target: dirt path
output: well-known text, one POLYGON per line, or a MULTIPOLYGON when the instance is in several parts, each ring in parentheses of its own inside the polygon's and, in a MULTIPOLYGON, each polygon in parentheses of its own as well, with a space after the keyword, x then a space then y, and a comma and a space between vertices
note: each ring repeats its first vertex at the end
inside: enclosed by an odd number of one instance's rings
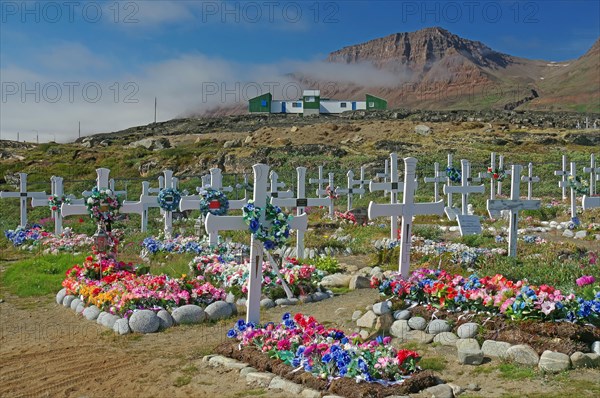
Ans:
MULTIPOLYGON (((129 335, 119 337, 97 324, 78 317, 70 310, 56 304, 51 296, 34 299, 21 299, 8 295, 0 306, 0 396, 5 397, 143 397, 239 397, 258 395, 278 398, 286 395, 247 386, 234 372, 208 367, 200 359, 226 338, 225 334, 234 320, 223 321, 218 324, 176 327, 165 332, 147 335, 129 335)), ((538 377, 526 380, 509 380, 497 377, 497 362, 475 367, 457 365, 454 348, 425 346, 418 348, 426 357, 435 358, 444 367, 439 373, 446 380, 464 386, 470 383, 478 383, 483 389, 476 394, 483 397, 498 397, 511 392, 517 396, 524 396, 529 393, 550 394, 562 389, 579 397, 592 396, 600 391, 600 371, 571 371, 566 379, 538 377)), ((375 291, 368 289, 353 292, 324 301, 286 309, 276 308, 263 312, 263 321, 278 321, 286 310, 313 315, 323 323, 350 331, 353 326, 351 319, 352 312, 375 302, 378 296, 375 291)))

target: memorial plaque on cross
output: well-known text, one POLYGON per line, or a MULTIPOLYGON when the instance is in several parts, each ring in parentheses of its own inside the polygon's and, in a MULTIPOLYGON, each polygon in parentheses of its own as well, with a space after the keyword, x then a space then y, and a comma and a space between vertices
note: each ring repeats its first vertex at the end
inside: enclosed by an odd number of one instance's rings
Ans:
POLYGON ((404 278, 408 278, 409 274, 410 260, 410 253, 413 216, 425 214, 435 214, 442 215, 444 210, 444 205, 443 201, 427 203, 414 203, 416 169, 417 159, 409 157, 404 159, 405 169, 403 202, 400 204, 378 204, 370 201, 368 211, 369 219, 373 219, 379 217, 402 216, 402 223, 400 245, 399 270, 404 278))
MULTIPOLYGON (((248 296, 246 303, 247 308, 246 321, 260 323, 260 307, 262 275, 262 262, 264 250, 263 243, 252 234, 251 236, 250 253, 248 296)), ((207 233, 229 230, 248 230, 248 226, 242 216, 215 216, 209 213, 207 216, 205 225, 207 233)), ((269 166, 262 164, 257 164, 253 166, 254 178, 254 184, 253 195, 254 203, 259 207, 264 207, 267 202, 268 196, 268 180, 269 166)), ((302 229, 306 229, 308 216, 304 214, 293 218, 289 223, 290 228, 295 230, 302 229)), ((264 211, 261 212, 260 223, 265 223, 264 211)))
POLYGON ((350 169, 347 174, 347 188, 343 189, 337 189, 338 194, 347 196, 347 211, 350 211, 352 208, 352 200, 354 194, 364 194, 365 191, 364 188, 353 188, 354 186, 359 184, 358 180, 354 180, 354 172, 350 169))
MULTIPOLYGON (((297 167, 297 194, 296 198, 271 198, 271 204, 282 207, 289 208, 297 208, 297 216, 304 214, 304 208, 311 206, 329 206, 332 200, 328 197, 324 198, 307 198, 305 189, 306 171, 306 167, 297 167)), ((305 230, 301 229, 297 229, 296 256, 299 258, 304 258, 304 234, 305 230)))
POLYGON ((19 192, 12 192, 0 191, 0 199, 9 198, 19 198, 20 202, 20 227, 26 227, 27 223, 27 198, 34 198, 40 199, 44 198, 47 199, 48 194, 47 196, 46 192, 27 192, 27 173, 18 173, 20 182, 19 183, 19 192))
POLYGON ((336 189, 334 185, 334 173, 328 173, 328 186, 324 189, 317 189, 316 195, 320 197, 323 196, 331 199, 329 205, 329 218, 333 219, 334 215, 334 197, 337 196, 336 189))
MULTIPOLYGON (((375 182, 370 182, 369 187, 370 192, 382 191, 386 191, 390 193, 390 204, 397 204, 398 193, 403 192, 404 188, 402 181, 400 181, 398 173, 398 158, 396 153, 391 153, 389 161, 390 172, 389 177, 389 182, 383 182, 379 183, 375 182)), ((391 216, 390 219, 391 226, 390 237, 391 241, 395 241, 399 238, 397 234, 398 228, 398 220, 397 216, 391 216)), ((415 188, 416 190, 416 183, 415 188)))
POLYGON ((434 183, 434 203, 440 200, 439 192, 439 188, 438 184, 447 181, 447 176, 445 172, 439 172, 439 163, 435 161, 434 166, 434 177, 425 177, 424 180, 425 183, 434 183))
POLYGON ((142 192, 138 201, 125 201, 124 200, 119 212, 127 214, 133 213, 134 214, 140 214, 141 218, 141 225, 140 232, 147 232, 147 227, 150 208, 160 208, 157 200, 157 196, 150 195, 150 183, 147 181, 142 181, 142 192))
POLYGON ((481 229, 479 217, 468 214, 468 204, 469 194, 478 193, 484 193, 485 189, 484 185, 470 185, 471 181, 471 173, 470 162, 465 159, 461 159, 461 185, 457 186, 450 186, 444 185, 443 189, 444 194, 455 193, 461 194, 461 212, 457 215, 457 219, 460 218, 459 223, 459 229, 462 237, 469 234, 477 234, 481 233, 481 229), (473 227, 475 225, 479 225, 479 228, 473 227), (470 226, 466 228, 460 226, 470 226))
POLYGON ((583 170, 584 173, 590 173, 589 190, 589 195, 592 196, 596 194, 596 182, 600 181, 600 167, 597 167, 596 162, 595 155, 591 153, 590 160, 590 167, 584 167, 583 170))
POLYGON ((533 164, 529 162, 528 167, 528 176, 522 176, 520 181, 527 182, 528 189, 527 194, 527 199, 530 200, 532 199, 532 195, 533 183, 538 183, 540 180, 540 178, 536 176, 533 176, 533 164))
POLYGON ((510 199, 488 200, 487 205, 488 210, 492 209, 500 211, 506 210, 510 211, 509 231, 509 242, 508 255, 512 257, 516 257, 517 247, 518 215, 519 211, 526 210, 532 210, 539 209, 540 205, 540 200, 520 200, 520 177, 522 166, 520 165, 513 165, 511 172, 511 195, 510 199))

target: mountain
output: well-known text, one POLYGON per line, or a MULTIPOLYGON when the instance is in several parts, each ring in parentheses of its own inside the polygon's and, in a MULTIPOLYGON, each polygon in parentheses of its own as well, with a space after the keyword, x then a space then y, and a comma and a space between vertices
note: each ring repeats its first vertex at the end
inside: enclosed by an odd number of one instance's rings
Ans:
MULTIPOLYGON (((585 55, 576 60, 560 63, 522 58, 495 51, 483 43, 463 38, 439 27, 432 27, 413 32, 397 33, 340 49, 329 54, 325 61, 330 64, 369 65, 391 77, 384 85, 361 84, 359 80, 336 82, 334 90, 322 90, 322 96, 340 99, 361 99, 367 93, 387 99, 389 107, 434 110, 527 109, 576 111, 583 112, 600 112, 600 38, 585 55)), ((294 72, 289 74, 305 88, 322 88, 332 87, 330 82, 307 73, 294 72)), ((239 104, 229 110, 244 113, 246 104, 239 104)), ((222 114, 228 110, 221 107, 217 114, 222 114)))

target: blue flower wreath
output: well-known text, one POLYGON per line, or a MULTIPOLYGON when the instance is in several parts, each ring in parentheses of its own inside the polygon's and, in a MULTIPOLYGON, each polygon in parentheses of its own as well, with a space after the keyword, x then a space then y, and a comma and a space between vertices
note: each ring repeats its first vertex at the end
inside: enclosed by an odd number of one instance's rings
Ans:
POLYGON ((165 188, 160 191, 157 198, 158 203, 160 208, 166 211, 173 211, 178 209, 181 198, 181 194, 177 189, 173 188, 165 188))
POLYGON ((244 221, 248 224, 250 232, 259 240, 263 243, 265 249, 269 250, 278 248, 284 245, 289 235, 290 231, 289 222, 293 217, 284 213, 279 207, 267 203, 264 209, 255 206, 252 199, 242 208, 244 221), (267 226, 260 223, 260 217, 263 210, 265 214, 265 224, 271 224, 267 226))
POLYGON ((453 167, 447 167, 446 170, 447 177, 449 178, 451 182, 458 183, 462 182, 461 181, 461 172, 457 169, 453 167))
POLYGON ((229 207, 229 202, 227 196, 221 191, 216 190, 212 188, 204 188, 200 193, 200 200, 199 209, 204 216, 210 213, 214 215, 219 216, 227 214, 229 207), (218 202, 219 207, 214 206, 218 202))

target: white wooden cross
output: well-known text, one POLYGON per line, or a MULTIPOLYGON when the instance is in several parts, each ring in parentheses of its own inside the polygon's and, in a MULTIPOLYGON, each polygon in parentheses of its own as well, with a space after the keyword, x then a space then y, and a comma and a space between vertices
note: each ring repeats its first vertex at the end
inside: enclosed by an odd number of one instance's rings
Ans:
POLYGON ((368 215, 369 219, 392 216, 396 217, 401 216, 402 220, 399 263, 399 270, 404 278, 408 278, 410 265, 410 253, 413 216, 424 214, 435 214, 442 215, 444 210, 444 204, 442 200, 437 202, 425 203, 414 203, 415 183, 416 169, 417 159, 410 157, 404 159, 405 168, 403 204, 378 204, 374 202, 370 202, 368 210, 368 215))
POLYGON ((576 204, 577 194, 574 189, 570 187, 568 177, 571 176, 576 177, 576 162, 570 162, 570 171, 567 175, 567 178, 563 181, 559 182, 559 186, 565 188, 570 188, 570 211, 572 219, 576 218, 576 204))
MULTIPOLYGON (((262 274, 262 262, 264 250, 263 242, 259 241, 252 233, 250 248, 250 263, 248 291, 248 297, 246 303, 247 309, 246 322, 260 323, 260 309, 262 274)), ((209 213, 206 218, 205 228, 208 234, 215 231, 234 230, 248 230, 248 226, 242 216, 215 216, 209 213)), ((268 184, 269 166, 262 164, 257 164, 253 166, 254 178, 254 186, 253 197, 255 205, 264 209, 266 203, 268 198, 268 184)), ((304 214, 303 215, 295 217, 289 222, 290 229, 298 230, 307 228, 308 215, 304 214)), ((264 210, 261 214, 260 222, 265 223, 264 210)))
MULTIPOLYGON (((459 213, 456 210, 453 205, 453 199, 452 192, 448 192, 447 196, 447 204, 445 207, 444 211, 446 215, 450 221, 454 221, 459 213)), ((449 169, 453 168, 453 155, 449 153, 447 156, 447 168, 449 169)), ((449 176, 447 176, 446 181, 446 186, 452 186, 452 182, 449 176)))
MULTIPOLYGON (((370 184, 371 180, 366 180, 365 177, 365 171, 366 167, 364 165, 360 167, 360 179, 358 180, 357 181, 359 185, 359 188, 363 189, 365 184, 370 184)), ((364 196, 365 195, 361 193, 359 196, 359 197, 361 200, 364 196)))
POLYGON ((364 188, 353 188, 354 186, 359 184, 358 180, 354 180, 354 172, 350 169, 347 174, 347 188, 337 190, 337 194, 346 195, 347 197, 347 211, 350 211, 352 208, 352 200, 354 194, 364 194, 365 191, 364 188))
MULTIPOLYGON (((329 197, 326 195, 328 195, 327 187, 331 190, 331 192, 335 192, 336 190, 335 186, 334 185, 334 173, 329 173, 328 176, 328 184, 329 185, 324 189, 317 189, 316 194, 317 196, 322 197, 320 196, 329 197)), ((334 216, 334 200, 332 199, 329 204, 329 217, 332 219, 334 216)))
MULTIPOLYGON (((61 206, 61 212, 63 217, 74 215, 88 215, 87 207, 84 200, 84 203, 70 203, 72 204, 63 203, 61 206)), ((106 168, 99 168, 95 170, 97 174, 96 183, 96 188, 99 190, 104 190, 109 188, 109 178, 110 170, 106 168)))
POLYGON ((536 176, 533 176, 533 164, 530 162, 528 165, 528 176, 522 176, 520 181, 527 182, 528 189, 527 198, 528 200, 532 200, 532 195, 533 183, 538 183, 540 180, 540 178, 536 176))
MULTIPOLYGON (((140 232, 147 232, 147 227, 149 215, 149 208, 160 208, 157 200, 157 196, 151 196, 150 194, 151 188, 149 187, 150 183, 147 181, 142 181, 142 192, 139 201, 124 201, 118 212, 127 214, 130 213, 140 214, 141 218, 141 225, 140 232)), ((155 191, 158 189, 152 189, 155 191)))
POLYGON ((589 195, 592 196, 596 194, 596 182, 600 180, 600 167, 597 167, 596 162, 595 155, 591 153, 590 160, 590 167, 584 167, 583 170, 584 173, 590 173, 589 191, 589 195))
POLYGON ((532 210, 539 209, 540 205, 540 200, 520 200, 520 177, 522 166, 520 165, 513 165, 511 172, 511 199, 487 200, 487 209, 493 209, 501 211, 506 210, 510 211, 509 232, 509 242, 508 255, 511 257, 516 257, 517 248, 518 212, 522 210, 532 210))
POLYGON ((554 175, 557 176, 562 176, 561 180, 558 185, 562 188, 562 201, 566 200, 567 196, 566 194, 566 190, 568 186, 567 179, 569 173, 567 170, 567 160, 566 155, 562 155, 562 166, 561 170, 554 171, 554 175))
POLYGON ((485 189, 484 185, 469 185, 472 181, 470 163, 467 159, 461 159, 461 186, 452 186, 444 185, 443 190, 444 194, 458 193, 461 194, 461 214, 457 214, 461 236, 481 233, 481 228, 480 221, 478 216, 470 216, 468 213, 468 202, 469 194, 474 193, 484 193, 485 189))
MULTIPOLYGON (((297 216, 304 214, 304 208, 311 206, 329 206, 332 201, 329 197, 321 198, 306 198, 305 182, 307 169, 304 167, 297 167, 297 193, 296 198, 271 198, 271 204, 282 207, 291 208, 297 208, 297 216)), ((304 258, 304 234, 305 230, 299 228, 297 231, 296 250, 296 254, 297 258, 304 258)))
MULTIPOLYGON (((170 238, 172 235, 172 229, 173 231, 172 225, 173 215, 172 217, 173 210, 166 210, 162 209, 164 210, 163 214, 164 218, 164 231, 165 237, 170 238)), ((177 188, 178 179, 173 176, 173 172, 170 170, 166 170, 162 173, 164 174, 164 178, 165 190, 170 188, 175 189, 177 188)))
MULTIPOLYGON (((511 170, 504 170, 504 162, 504 157, 505 156, 501 155, 499 157, 499 167, 498 165, 499 170, 503 170, 505 175, 511 175, 511 170)), ((497 192, 498 196, 501 196, 502 194, 502 181, 497 181, 497 192)))
MULTIPOLYGON (((376 178, 381 178, 383 183, 384 182, 389 182, 388 179, 390 178, 389 161, 388 159, 385 159, 384 164, 384 172, 376 173, 376 178)), ((385 197, 386 196, 390 193, 386 191, 384 193, 385 197)))
POLYGON ((27 173, 18 173, 20 181, 19 192, 12 192, 0 191, 0 199, 9 198, 20 198, 20 227, 26 227, 28 221, 27 218, 27 198, 35 198, 40 199, 45 198, 47 203, 47 199, 48 195, 44 192, 27 192, 27 173))
POLYGON ((283 191, 278 190, 281 188, 285 188, 285 183, 278 181, 278 174, 274 171, 270 171, 270 187, 271 187, 269 195, 276 198, 292 198, 294 194, 291 190, 283 191))
MULTIPOLYGON (((490 182, 490 200, 495 200, 496 196, 496 179, 493 178, 494 172, 487 172, 479 173, 479 178, 489 178, 490 182)), ((496 168, 496 152, 491 152, 490 167, 494 171, 496 168)), ((500 217, 500 212, 495 210, 488 210, 489 216, 492 218, 496 218, 500 217)))
MULTIPOLYGON (((127 194, 127 191, 115 191, 115 180, 113 179, 109 179, 107 188, 111 190, 113 194, 118 196, 122 196, 127 194)), ((81 193, 84 198, 91 196, 92 192, 91 190, 87 190, 81 193)))
MULTIPOLYGON (((222 171, 218 168, 214 168, 210 170, 210 181, 208 184, 204 184, 203 188, 199 189, 199 193, 202 193, 203 189, 210 188, 218 191, 233 192, 233 187, 222 187, 222 171)), ((182 197, 180 204, 180 211, 193 210, 198 210, 200 207, 201 196, 199 195, 182 197)), ((228 199, 229 209, 231 210, 242 209, 247 203, 246 195, 243 199, 237 200, 228 199)), ((209 233, 209 245, 218 245, 218 230, 209 233)))
POLYGON ((436 202, 440 200, 439 192, 439 188, 438 184, 446 181, 447 177, 445 172, 439 172, 439 163, 435 161, 434 166, 434 177, 425 177, 424 180, 425 183, 434 183, 434 201, 436 202))
POLYGON ((322 184, 330 182, 329 181, 329 180, 324 178, 324 173, 323 175, 324 168, 322 165, 318 166, 318 179, 310 178, 308 183, 313 184, 318 184, 317 192, 323 192, 322 194, 318 194, 318 197, 321 198, 326 197, 325 191, 322 184))
MULTIPOLYGON (((370 192, 383 191, 390 192, 390 204, 396 204, 397 202, 398 193, 403 192, 404 186, 399 179, 398 170, 398 157, 396 153, 391 153, 390 156, 389 165, 390 169, 389 182, 370 182, 369 187, 370 192)), ((397 236, 398 226, 398 217, 394 215, 390 217, 391 226, 390 239, 395 242, 398 238, 397 236)), ((416 190, 416 183, 415 188, 416 190)))
MULTIPOLYGON (((51 193, 54 197, 61 198, 64 196, 63 177, 52 176, 50 180, 51 180, 51 193)), ((55 235, 61 235, 63 230, 62 223, 62 214, 60 208, 56 210, 51 212, 55 222, 55 235)), ((48 206, 48 198, 32 198, 31 203, 32 207, 41 207, 48 206)), ((71 203, 76 204, 83 204, 85 200, 81 199, 75 199, 71 194, 69 197, 71 203)))

